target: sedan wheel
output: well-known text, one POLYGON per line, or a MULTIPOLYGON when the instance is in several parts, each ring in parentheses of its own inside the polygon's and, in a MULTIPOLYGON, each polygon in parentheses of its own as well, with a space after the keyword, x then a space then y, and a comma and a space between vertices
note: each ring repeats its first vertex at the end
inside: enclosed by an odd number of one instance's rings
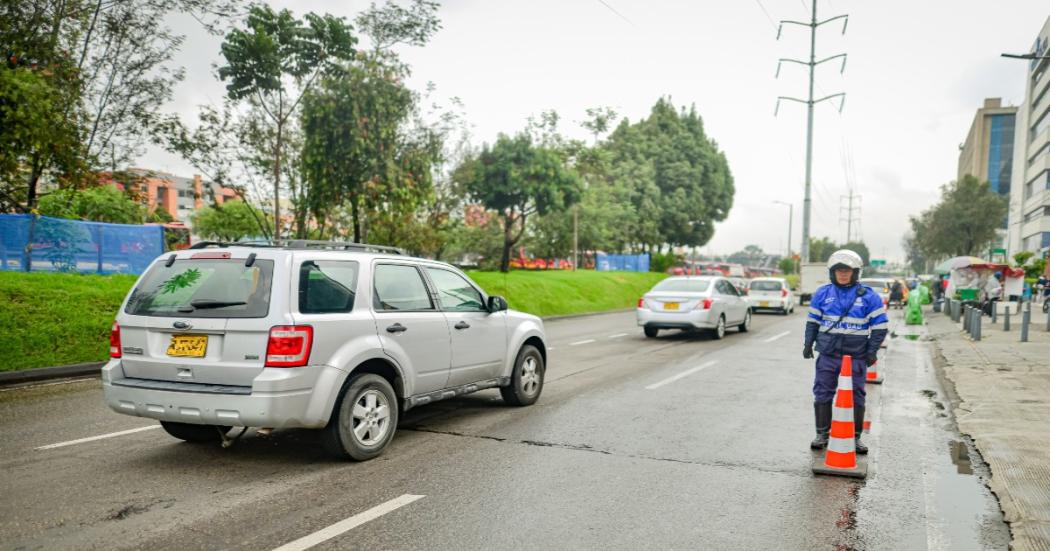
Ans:
POLYGON ((745 333, 749 331, 751 323, 751 317, 752 315, 750 309, 745 313, 745 318, 741 325, 738 326, 738 328, 741 333, 745 333))
POLYGON ((725 319, 724 315, 719 317, 716 328, 713 331, 713 337, 717 340, 724 338, 726 330, 726 326, 725 319))

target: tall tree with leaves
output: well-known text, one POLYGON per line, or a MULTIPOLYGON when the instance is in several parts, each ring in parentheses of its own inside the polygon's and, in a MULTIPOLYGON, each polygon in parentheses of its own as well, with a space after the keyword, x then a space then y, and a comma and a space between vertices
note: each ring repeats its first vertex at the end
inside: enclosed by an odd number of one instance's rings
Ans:
POLYGON ((966 175, 961 180, 944 185, 940 202, 910 220, 919 248, 930 258, 963 255, 977 255, 983 253, 996 236, 997 230, 1001 228, 1008 208, 1006 199, 992 191, 988 182, 983 182, 970 175, 966 175))
POLYGON ((503 243, 500 270, 506 273, 509 269, 510 251, 520 240, 526 231, 528 217, 563 210, 578 202, 582 192, 582 182, 575 170, 566 167, 561 156, 553 150, 535 146, 527 133, 511 137, 501 134, 493 146, 485 145, 480 153, 460 166, 456 177, 471 197, 488 208, 497 212, 502 221, 503 243))
POLYGON ((351 33, 351 26, 341 18, 310 13, 301 21, 288 10, 276 12, 267 5, 255 5, 250 8, 245 28, 235 29, 226 35, 221 50, 227 64, 219 68, 218 74, 227 84, 227 96, 233 100, 250 100, 264 112, 275 128, 271 149, 273 153, 274 239, 281 238, 280 206, 282 165, 284 154, 285 131, 306 93, 312 88, 319 77, 331 74, 339 68, 339 63, 353 59, 356 39, 351 33))

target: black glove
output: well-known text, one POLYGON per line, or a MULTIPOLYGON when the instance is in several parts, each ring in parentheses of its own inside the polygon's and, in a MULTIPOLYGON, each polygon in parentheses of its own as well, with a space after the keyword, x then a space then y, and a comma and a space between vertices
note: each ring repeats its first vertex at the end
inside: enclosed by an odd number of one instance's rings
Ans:
POLYGON ((867 364, 869 367, 874 365, 878 362, 878 358, 876 354, 871 354, 866 358, 867 364))
POLYGON ((813 348, 813 344, 808 344, 804 346, 803 353, 803 359, 811 359, 814 357, 813 348))

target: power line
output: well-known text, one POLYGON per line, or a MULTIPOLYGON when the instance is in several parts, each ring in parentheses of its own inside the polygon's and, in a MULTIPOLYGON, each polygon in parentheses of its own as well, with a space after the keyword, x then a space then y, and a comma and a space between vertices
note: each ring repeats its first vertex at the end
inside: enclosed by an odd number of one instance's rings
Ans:
POLYGON ((774 19, 762 3, 761 0, 755 0, 758 5, 759 6, 774 29, 778 28, 774 19))
POLYGON ((621 13, 614 8, 604 0, 596 0, 601 4, 607 8, 615 14, 620 18, 629 24, 633 27, 637 27, 633 22, 621 13))

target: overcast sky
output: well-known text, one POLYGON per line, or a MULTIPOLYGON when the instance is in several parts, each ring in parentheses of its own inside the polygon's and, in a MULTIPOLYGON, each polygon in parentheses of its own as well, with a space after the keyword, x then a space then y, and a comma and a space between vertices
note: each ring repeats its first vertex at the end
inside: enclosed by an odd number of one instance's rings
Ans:
MULTIPOLYGON (((805 107, 786 102, 774 118, 776 96, 806 96, 806 67, 786 64, 778 80, 774 77, 779 57, 804 58, 808 53, 808 28, 787 25, 779 42, 774 21, 781 19, 808 20, 809 0, 528 0, 448 0, 441 4, 442 31, 425 48, 400 50, 415 72, 410 84, 420 91, 428 81, 437 85, 437 98, 461 97, 476 142, 490 141, 500 132, 512 133, 524 127, 528 116, 550 109, 558 110, 568 136, 587 137, 577 123, 589 106, 610 106, 632 121, 644 117, 658 97, 666 94, 678 105, 696 105, 708 133, 726 153, 737 186, 734 207, 704 251, 730 253, 752 243, 770 251, 786 250, 788 207, 771 203, 776 199, 795 204, 793 249, 800 246, 805 152, 805 107)), ((843 113, 830 101, 818 106, 815 126, 812 233, 842 242, 846 236, 844 197, 852 184, 861 201, 859 236, 871 247, 873 257, 902 258, 900 241, 909 217, 937 201, 939 186, 955 178, 959 149, 984 97, 1001 97, 1008 106, 1022 103, 1026 62, 1000 58, 1001 52, 1027 52, 1050 12, 1047 0, 1006 0, 870 1, 820 0, 818 19, 849 13, 847 34, 835 23, 823 26, 817 37, 817 59, 844 52, 849 56, 844 75, 835 61, 819 67, 817 96, 847 92, 843 113)), ((171 26, 189 36, 180 56, 187 73, 169 108, 193 122, 198 104, 220 104, 225 90, 210 67, 219 60, 219 38, 208 35, 180 17, 171 26)), ((272 1, 297 13, 325 12, 352 18, 368 1, 272 1)), ((177 158, 152 149, 140 161, 140 165, 187 176, 194 170, 177 158)))

